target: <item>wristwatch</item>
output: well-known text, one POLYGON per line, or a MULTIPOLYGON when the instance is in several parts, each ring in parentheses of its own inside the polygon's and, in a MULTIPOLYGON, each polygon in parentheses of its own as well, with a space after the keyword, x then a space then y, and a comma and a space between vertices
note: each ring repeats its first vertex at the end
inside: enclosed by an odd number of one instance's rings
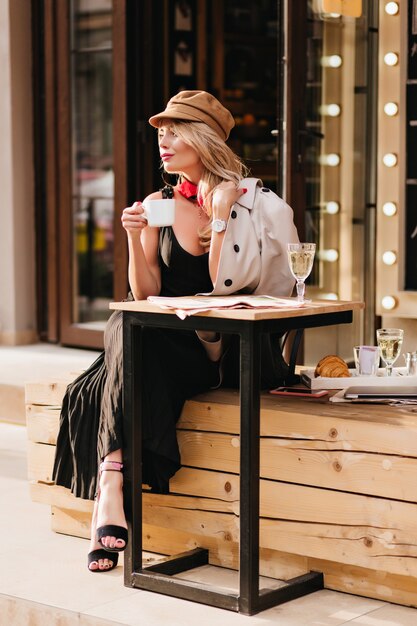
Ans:
POLYGON ((220 233, 226 230, 227 226, 227 221, 220 219, 214 219, 212 223, 211 227, 214 232, 220 233))

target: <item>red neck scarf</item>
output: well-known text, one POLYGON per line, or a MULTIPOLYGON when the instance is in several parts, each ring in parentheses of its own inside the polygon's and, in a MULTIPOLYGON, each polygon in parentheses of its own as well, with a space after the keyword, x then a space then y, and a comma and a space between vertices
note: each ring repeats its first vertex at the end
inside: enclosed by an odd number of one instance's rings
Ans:
POLYGON ((193 183, 186 179, 184 179, 176 188, 179 193, 188 200, 195 203, 197 202, 202 207, 202 201, 201 197, 197 195, 197 185, 193 183))

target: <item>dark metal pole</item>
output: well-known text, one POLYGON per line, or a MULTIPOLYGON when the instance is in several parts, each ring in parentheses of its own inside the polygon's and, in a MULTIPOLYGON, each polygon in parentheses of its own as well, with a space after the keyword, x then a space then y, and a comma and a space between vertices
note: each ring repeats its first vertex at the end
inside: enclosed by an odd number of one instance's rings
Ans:
POLYGON ((249 615, 256 612, 259 601, 259 503, 260 423, 260 335, 259 326, 255 323, 248 323, 240 336, 240 472, 240 582, 239 611, 249 615))
POLYGON ((379 39, 378 26, 379 6, 374 0, 368 0, 367 5, 368 34, 367 55, 367 90, 368 94, 366 104, 366 133, 365 178, 366 182, 365 197, 365 222, 364 287, 364 299, 366 303, 364 314, 364 328, 363 339, 364 343, 372 345, 375 341, 376 256, 376 220, 377 178, 377 140, 378 108, 378 43, 379 39))
POLYGON ((280 197, 285 198, 286 191, 285 186, 286 175, 285 158, 285 122, 286 74, 287 70, 286 61, 285 9, 284 4, 286 0, 277 0, 277 21, 278 25, 277 42, 277 73, 276 77, 277 83, 277 118, 276 129, 272 132, 277 138, 278 155, 277 158, 277 178, 276 185, 277 193, 280 197))
POLYGON ((132 574, 142 568, 142 427, 142 386, 134 383, 139 380, 142 360, 142 327, 134 322, 134 315, 124 311, 123 316, 123 378, 124 382, 123 417, 124 447, 124 499, 125 511, 128 524, 129 541, 124 558, 124 581, 126 586, 134 586, 132 574))

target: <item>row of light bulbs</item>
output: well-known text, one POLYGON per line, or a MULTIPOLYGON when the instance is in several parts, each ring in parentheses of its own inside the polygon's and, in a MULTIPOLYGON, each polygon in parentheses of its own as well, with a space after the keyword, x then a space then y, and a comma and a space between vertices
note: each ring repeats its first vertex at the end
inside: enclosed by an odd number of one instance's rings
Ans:
MULTIPOLYGON (((390 266, 394 265, 397 261, 397 253, 392 250, 385 250, 382 255, 382 260, 385 265, 390 266)), ((383 214, 387 217, 392 217, 396 215, 397 211, 397 204, 392 201, 388 201, 383 204, 382 209, 383 214)), ((391 295, 386 295, 381 300, 382 307, 386 310, 392 310, 397 306, 398 302, 396 297, 391 295)), ((399 62, 399 56, 396 52, 390 51, 384 55, 384 63, 389 67, 395 67, 399 62)), ((399 105, 395 102, 391 101, 384 104, 384 112, 386 116, 393 117, 397 115, 399 111, 399 105)), ((392 168, 398 164, 398 155, 392 152, 383 155, 383 164, 387 167, 392 168)), ((399 12, 399 2, 390 1, 385 4, 385 14, 392 16, 396 16, 399 12)))
MULTIPOLYGON (((341 67, 343 63, 343 59, 340 55, 334 54, 335 55, 323 56, 321 59, 321 66, 324 68, 332 68, 336 69, 341 67)), ((332 167, 339 167, 341 160, 340 155, 336 153, 320 154, 319 161, 320 165, 332 167)), ((332 103, 325 105, 321 105, 319 111, 321 115, 335 118, 341 116, 341 106, 336 103, 332 103)), ((339 258, 339 253, 337 249, 331 248, 318 251, 317 256, 319 260, 332 263, 336 262, 339 258)), ((327 214, 332 215, 338 214, 340 210, 340 204, 336 201, 329 201, 324 204, 324 209, 327 214)), ((330 300, 337 299, 337 294, 333 293, 328 293, 320 296, 330 300)), ((336 14, 332 17, 340 17, 336 14)))

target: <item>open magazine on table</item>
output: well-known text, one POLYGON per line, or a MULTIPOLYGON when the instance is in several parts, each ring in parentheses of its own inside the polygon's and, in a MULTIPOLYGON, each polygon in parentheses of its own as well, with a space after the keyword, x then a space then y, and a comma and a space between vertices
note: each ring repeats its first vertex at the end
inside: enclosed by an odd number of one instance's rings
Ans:
POLYGON ((265 295, 234 295, 232 296, 209 296, 173 297, 149 296, 148 301, 162 308, 173 309, 180 318, 183 319, 190 315, 215 309, 223 309, 254 308, 258 309, 265 308, 280 308, 299 307, 305 304, 291 297, 285 298, 281 298, 265 295))

